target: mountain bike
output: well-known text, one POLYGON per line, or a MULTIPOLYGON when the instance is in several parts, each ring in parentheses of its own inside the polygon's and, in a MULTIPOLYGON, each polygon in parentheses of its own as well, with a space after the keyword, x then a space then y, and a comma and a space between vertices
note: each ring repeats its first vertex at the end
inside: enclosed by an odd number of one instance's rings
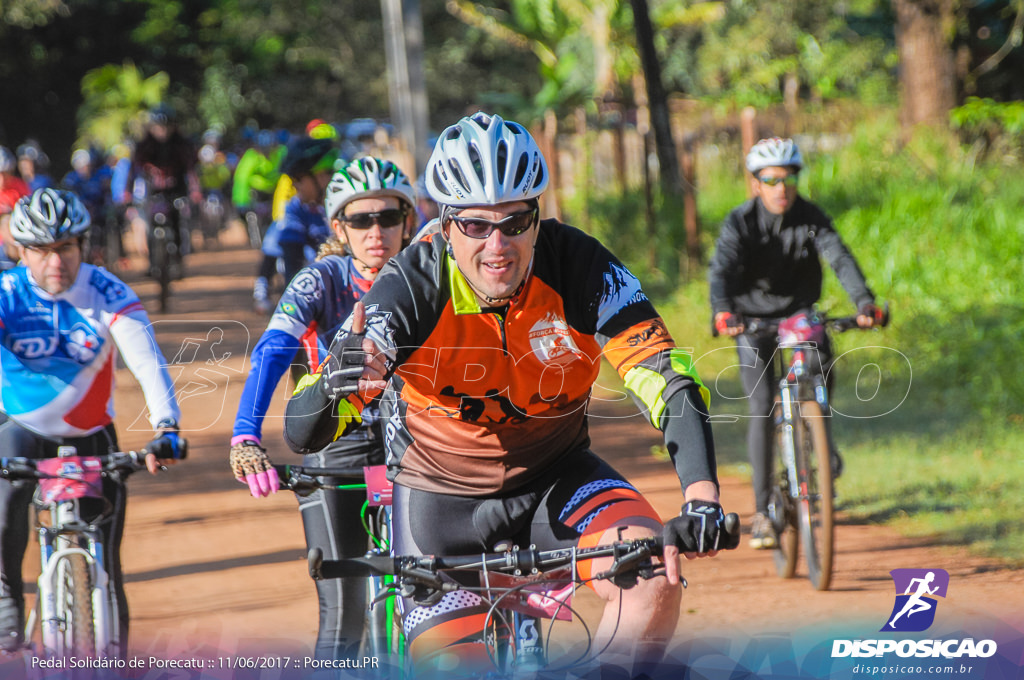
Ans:
POLYGON ((184 217, 182 212, 188 200, 184 198, 173 198, 163 193, 155 193, 147 198, 149 260, 150 264, 150 276, 159 283, 159 312, 167 313, 171 281, 183 278, 183 248, 188 238, 184 217))
MULTIPOLYGON (((802 547, 810 581, 818 591, 828 590, 832 580, 834 557, 834 485, 833 454, 825 418, 831 414, 825 376, 809 362, 808 352, 815 349, 827 340, 826 331, 843 332, 859 328, 855 316, 829 318, 815 314, 800 314, 783 320, 747 318, 745 333, 760 337, 774 337, 779 350, 774 353, 775 375, 781 376, 772 414, 775 419, 773 443, 776 470, 771 483, 768 514, 779 539, 773 554, 778 576, 790 579, 795 575, 799 552, 802 547)), ((876 327, 888 325, 889 313, 888 306, 876 317, 876 327)))
MULTIPOLYGON (((364 468, 314 467, 287 465, 274 465, 283 486, 300 496, 305 496, 317 490, 335 490, 362 489, 367 491, 367 500, 363 506, 361 514, 362 525, 368 536, 368 555, 377 556, 389 555, 391 547, 391 486, 385 475, 385 465, 364 468)), ((395 594, 392 587, 394 579, 390 576, 374 574, 366 576, 367 598, 366 624, 360 651, 364 655, 382 659, 401 654, 405 642, 397 619, 395 594)))
MULTIPOLYGON (((389 576, 395 579, 389 587, 425 606, 436 604, 447 591, 471 590, 488 602, 484 640, 497 677, 533 676, 536 672, 557 673, 578 669, 595 662, 604 650, 593 650, 593 635, 571 603, 572 593, 586 582, 580 575, 577 565, 588 560, 611 557, 613 563, 605 570, 591 576, 589 580, 609 580, 624 590, 635 586, 641 578, 648 579, 664 574, 664 569, 652 560, 663 553, 661 536, 626 540, 620 539, 604 545, 543 550, 510 546, 500 551, 469 556, 391 555, 371 552, 364 557, 339 560, 324 560, 320 549, 310 549, 308 556, 309 573, 315 580, 331 578, 389 576), (550 664, 549 652, 554 623, 557 619, 578 621, 585 634, 584 649, 567 661, 561 658, 556 666, 550 664), (467 586, 459 575, 477 575, 480 586, 467 586), (541 620, 550 620, 546 633, 541 630, 541 620)), ((727 543, 734 547, 738 543, 739 521, 735 513, 726 517, 727 543)))
POLYGON ((0 477, 13 481, 30 480, 38 482, 32 501, 36 512, 41 562, 35 606, 26 619, 25 644, 37 656, 48 658, 124 658, 126 651, 121 635, 116 595, 111 583, 104 550, 102 525, 111 520, 115 509, 103 495, 102 481, 105 477, 122 486, 131 473, 145 468, 145 451, 116 452, 99 456, 78 456, 74 446, 60 446, 56 458, 33 459, 18 457, 0 457, 0 477), (38 622, 41 648, 33 647, 33 633, 38 622))

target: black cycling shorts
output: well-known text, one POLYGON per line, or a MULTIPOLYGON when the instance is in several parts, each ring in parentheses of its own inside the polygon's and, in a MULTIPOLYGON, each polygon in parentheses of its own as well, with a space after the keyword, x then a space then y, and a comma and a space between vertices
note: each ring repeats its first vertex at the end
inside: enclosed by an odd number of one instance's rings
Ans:
POLYGON ((616 526, 648 526, 659 534, 661 525, 658 514, 646 499, 612 467, 588 450, 580 450, 566 455, 542 475, 523 487, 498 496, 482 497, 455 496, 413 489, 395 484, 393 524, 396 554, 470 555, 495 549, 499 542, 508 541, 521 547, 533 545, 542 550, 597 544, 603 532, 616 526))

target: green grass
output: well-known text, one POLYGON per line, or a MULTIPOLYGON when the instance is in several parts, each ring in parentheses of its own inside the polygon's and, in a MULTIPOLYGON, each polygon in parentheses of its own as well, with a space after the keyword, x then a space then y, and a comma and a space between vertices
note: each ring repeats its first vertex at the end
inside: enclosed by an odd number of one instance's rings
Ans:
MULTIPOLYGON (((829 155, 809 153, 800 191, 827 209, 880 299, 892 303, 893 324, 882 332, 850 333, 834 338, 838 355, 850 351, 839 366, 833 404, 843 415, 835 420, 836 439, 847 463, 839 488, 843 510, 854 521, 885 523, 911 536, 927 536, 939 543, 960 544, 1024 567, 1024 370, 1020 369, 1024 341, 1024 168, 979 159, 941 139, 918 138, 903 148, 897 144, 894 116, 886 111, 860 125, 849 144, 829 155), (859 370, 876 363, 878 370, 859 370)), ((710 339, 707 288, 702 271, 688 283, 676 285, 671 274, 649 268, 651 260, 635 224, 625 224, 630 210, 605 213, 595 210, 590 213, 594 232, 628 234, 612 244, 643 280, 653 279, 657 305, 679 344, 695 347, 701 376, 713 391, 713 414, 745 414, 730 341, 710 339), (614 214, 616 222, 601 223, 601 214, 614 214)), ((726 152, 701 162, 699 205, 709 251, 724 214, 746 197, 737 166, 726 152)), ((714 426, 721 465, 732 473, 745 471, 745 421, 714 426)), ((828 274, 821 307, 837 315, 854 311, 834 276, 828 274)))

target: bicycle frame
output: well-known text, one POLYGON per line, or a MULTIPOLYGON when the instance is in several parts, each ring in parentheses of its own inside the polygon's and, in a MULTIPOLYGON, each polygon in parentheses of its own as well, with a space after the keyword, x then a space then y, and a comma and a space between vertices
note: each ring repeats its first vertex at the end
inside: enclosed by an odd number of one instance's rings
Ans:
MULTIPOLYGON (((82 520, 78 500, 64 500, 49 506, 51 522, 38 528, 41 563, 37 600, 44 657, 66 657, 71 651, 63 634, 66 630, 66 622, 58 613, 57 601, 64 586, 62 569, 71 567, 69 558, 75 555, 84 557, 89 569, 93 618, 95 649, 100 656, 117 656, 120 647, 118 614, 110 599, 109 578, 104 559, 104 547, 99 528, 82 520)), ((30 619, 26 627, 26 639, 30 639, 30 632, 35 623, 30 619)))
POLYGON ((794 436, 794 428, 803 414, 798 412, 800 402, 815 401, 820 406, 822 415, 829 413, 829 401, 824 379, 820 372, 814 372, 807 367, 806 352, 815 346, 805 344, 784 348, 780 347, 774 358, 780 378, 778 396, 781 409, 777 426, 782 428, 781 447, 780 455, 789 475, 789 491, 792 498, 799 498, 801 494, 798 480, 794 436), (790 350, 790 357, 788 361, 783 357, 786 349, 790 350))
MULTIPOLYGON (((463 556, 373 556, 332 561, 323 559, 320 550, 312 549, 307 557, 310 574, 316 581, 323 578, 363 577, 372 574, 395 575, 398 585, 412 594, 419 587, 425 588, 416 604, 435 605, 443 593, 466 587, 451 578, 448 572, 481 573, 481 585, 468 589, 485 595, 491 609, 485 629, 489 655, 497 673, 502 677, 530 674, 541 669, 551 672, 562 672, 594 661, 603 650, 594 653, 590 646, 593 639, 586 624, 587 650, 563 668, 549 668, 546 650, 546 638, 537 622, 541 617, 523 613, 510 602, 539 581, 573 589, 581 583, 576 567, 578 561, 604 557, 612 557, 613 563, 607 570, 590 578, 610 580, 628 588, 616 579, 626 577, 647 579, 663 573, 652 563, 652 557, 661 554, 661 536, 619 541, 613 544, 581 548, 573 547, 542 551, 532 547, 504 546, 500 552, 463 556), (507 628, 507 634, 499 635, 494 626, 507 628), (514 597, 509 603, 503 601, 509 597, 514 597)), ((549 597, 549 590, 539 593, 551 601, 554 614, 546 613, 543 618, 568 618, 557 614, 566 612, 584 621, 565 600, 549 597)))
MULTIPOLYGON (((387 561, 392 556, 391 487, 384 474, 384 465, 352 470, 281 465, 275 466, 286 487, 297 493, 306 493, 314 489, 366 489, 368 502, 364 507, 363 524, 372 545, 363 559, 387 561), (348 484, 334 485, 315 478, 346 480, 348 484), (376 508, 374 521, 367 518, 370 508, 376 508)), ((376 572, 359 573, 367 585, 367 601, 368 647, 364 652, 377 656, 404 658, 405 638, 399 618, 402 614, 398 589, 403 585, 395 575, 376 572)), ((501 665, 509 674, 544 667, 546 657, 539 617, 514 609, 497 611, 488 626, 496 643, 495 665, 501 665), (509 632, 499 636, 495 628, 505 626, 509 632)), ((309 555, 322 555, 318 548, 312 548, 309 555)))
POLYGON ((125 478, 133 472, 145 468, 146 450, 78 457, 74 446, 60 446, 54 458, 0 458, 0 476, 9 480, 31 480, 37 484, 32 503, 36 510, 41 564, 36 603, 28 618, 25 633, 26 647, 32 648, 33 631, 38 622, 42 646, 41 655, 50 658, 74 656, 122 657, 124 644, 114 588, 105 558, 102 525, 113 516, 106 507, 88 521, 83 515, 82 498, 107 503, 103 496, 102 479, 109 479, 124 491, 125 478))
MULTIPOLYGON (((368 492, 362 515, 363 527, 371 544, 366 555, 385 556, 390 554, 392 537, 391 528, 391 488, 384 472, 384 466, 371 466, 360 469, 320 468, 278 464, 275 468, 287 487, 298 495, 307 494, 317 489, 361 489, 368 492), (344 484, 328 483, 327 479, 348 482, 344 484)), ((391 576, 372 574, 366 576, 367 598, 367 635, 365 652, 373 656, 397 654, 401 655, 404 650, 405 638, 396 619, 396 597, 391 576)))
POLYGON ((802 544, 809 579, 817 590, 828 590, 831 581, 834 547, 834 495, 831 447, 825 418, 831 414, 823 366, 810 366, 810 353, 827 342, 826 327, 839 321, 848 324, 850 320, 829 320, 800 314, 778 323, 755 320, 750 325, 750 334, 775 337, 778 348, 772 357, 779 379, 776 403, 774 444, 781 464, 770 492, 768 513, 779 540, 774 553, 777 573, 785 579, 795 575, 798 552, 798 543, 802 544))

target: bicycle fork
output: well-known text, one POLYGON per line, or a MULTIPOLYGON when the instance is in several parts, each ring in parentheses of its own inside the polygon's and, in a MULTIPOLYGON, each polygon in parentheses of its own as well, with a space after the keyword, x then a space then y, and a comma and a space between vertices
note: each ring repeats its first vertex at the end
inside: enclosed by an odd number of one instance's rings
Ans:
POLYGON ((797 499, 800 493, 796 464, 795 437, 795 426, 794 409, 797 408, 795 398, 795 386, 784 385, 781 390, 781 404, 782 410, 779 443, 782 462, 787 472, 788 489, 790 498, 797 499))
POLYGON ((111 655, 119 641, 115 639, 116 634, 111 605, 109 601, 109 579, 104 563, 101 542, 96 539, 96 530, 82 524, 72 506, 74 502, 63 502, 54 509, 57 517, 54 527, 40 527, 39 532, 42 569, 38 581, 38 595, 42 641, 45 656, 58 656, 66 654, 72 650, 66 649, 64 634, 68 623, 58 604, 58 597, 62 590, 61 577, 61 567, 71 568, 68 559, 80 554, 85 560, 89 571, 90 595, 96 651, 103 656, 111 655), (85 536, 87 548, 74 546, 72 542, 74 536, 85 536))

